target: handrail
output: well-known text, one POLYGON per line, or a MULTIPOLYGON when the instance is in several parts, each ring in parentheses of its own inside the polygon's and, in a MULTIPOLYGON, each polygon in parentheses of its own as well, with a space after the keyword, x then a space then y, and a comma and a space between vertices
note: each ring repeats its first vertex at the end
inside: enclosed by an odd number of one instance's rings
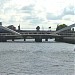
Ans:
POLYGON ((7 33, 0 33, 1 37, 3 35, 15 35, 17 34, 7 33))
POLYGON ((0 27, 0 28, 10 32, 17 35, 21 35, 21 34, 15 31, 5 27, 1 26, 0 27))

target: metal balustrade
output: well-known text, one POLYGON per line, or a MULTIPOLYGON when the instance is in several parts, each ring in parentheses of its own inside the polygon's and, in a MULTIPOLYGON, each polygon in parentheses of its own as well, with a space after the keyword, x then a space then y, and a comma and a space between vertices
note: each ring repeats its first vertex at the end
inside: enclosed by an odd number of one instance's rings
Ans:
POLYGON ((7 35, 11 36, 9 35, 15 35, 17 34, 9 33, 0 33, 0 36, 4 36, 5 34, 5 36, 7 35))

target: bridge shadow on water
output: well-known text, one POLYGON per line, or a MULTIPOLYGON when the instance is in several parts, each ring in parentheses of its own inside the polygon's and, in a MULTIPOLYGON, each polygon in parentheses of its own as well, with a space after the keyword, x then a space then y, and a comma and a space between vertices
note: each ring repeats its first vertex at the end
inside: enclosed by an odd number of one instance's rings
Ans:
POLYGON ((2 43, 6 43, 39 43, 37 44, 42 43, 42 44, 45 43, 57 43, 55 44, 59 43, 63 43, 64 44, 65 43, 70 44, 74 44, 72 43, 63 42, 51 41, 44 41, 40 42, 30 41, 9 41, 5 42, 2 43))
POLYGON ((22 39, 18 40, 11 41, 13 40, 7 40, 7 42, 0 42, 1 43, 63 43, 64 44, 65 43, 72 44, 74 43, 64 42, 59 42, 54 40, 56 39, 49 39, 48 41, 42 40, 42 42, 35 42, 35 40, 33 39, 28 39, 25 41, 22 39))
POLYGON ((17 41, 11 42, 13 41, 9 41, 5 43, 61 43, 59 42, 54 42, 50 41, 46 42, 45 41, 41 42, 29 41, 24 41, 26 42, 22 41, 17 41))
POLYGON ((10 40, 9 42, 9 40, 5 43, 60 43, 62 42, 57 42, 53 40, 55 39, 52 40, 39 42, 35 42, 33 39, 32 41, 30 40, 25 41, 21 40, 17 40, 13 41, 10 40))

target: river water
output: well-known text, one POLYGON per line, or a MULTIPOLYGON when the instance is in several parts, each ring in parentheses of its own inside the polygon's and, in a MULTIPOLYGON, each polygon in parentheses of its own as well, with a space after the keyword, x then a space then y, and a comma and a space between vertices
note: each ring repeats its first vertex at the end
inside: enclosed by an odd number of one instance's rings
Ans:
POLYGON ((75 60, 74 55, 75 51, 74 50, 74 44, 70 44, 66 43, 56 42, 52 40, 48 41, 50 42, 35 43, 37 42, 28 42, 30 41, 26 42, 19 41, 11 42, 11 41, 4 43, 0 43, 0 75, 75 75, 74 70, 75 72, 74 65, 75 62, 73 61, 75 60))

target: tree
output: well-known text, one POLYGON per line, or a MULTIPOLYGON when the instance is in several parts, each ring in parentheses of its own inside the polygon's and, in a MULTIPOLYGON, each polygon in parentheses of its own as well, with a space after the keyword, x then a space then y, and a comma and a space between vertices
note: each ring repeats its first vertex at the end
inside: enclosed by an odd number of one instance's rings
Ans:
POLYGON ((37 25, 36 30, 39 31, 40 29, 39 25, 38 27, 37 25))
POLYGON ((51 25, 49 28, 51 32, 51 25))
POLYGON ((61 25, 57 25, 56 31, 66 27, 68 26, 65 24, 59 24, 61 25))
POLYGON ((16 27, 12 26, 14 25, 9 25, 7 28, 14 30, 16 30, 16 27))

